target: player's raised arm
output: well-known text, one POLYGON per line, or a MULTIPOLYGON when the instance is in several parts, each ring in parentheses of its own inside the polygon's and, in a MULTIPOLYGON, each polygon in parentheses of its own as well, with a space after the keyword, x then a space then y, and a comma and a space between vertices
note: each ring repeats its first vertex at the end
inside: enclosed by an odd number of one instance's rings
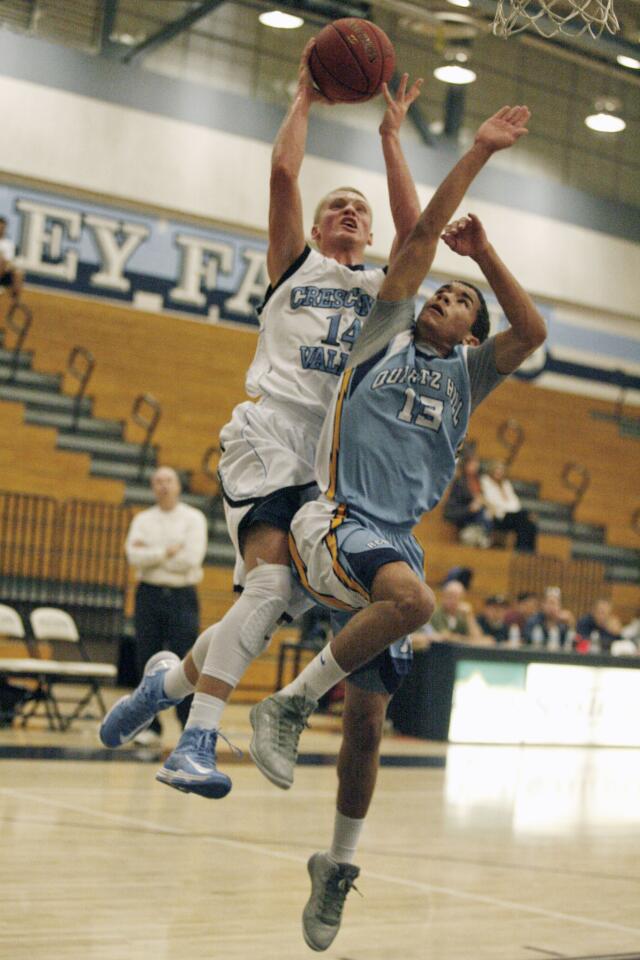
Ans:
POLYGON ((270 282, 274 285, 286 270, 305 249, 302 203, 298 180, 305 152, 310 106, 315 102, 330 103, 314 86, 308 69, 308 59, 315 40, 310 40, 305 47, 300 60, 296 93, 293 101, 277 135, 272 152, 270 186, 269 227, 269 241, 267 264, 270 282))
POLYGON ((507 268, 490 243, 482 224, 477 216, 470 214, 449 225, 443 234, 443 240, 455 253, 472 258, 479 266, 497 298, 510 325, 509 329, 498 334, 495 339, 495 351, 496 369, 503 374, 512 373, 546 338, 546 326, 543 318, 530 297, 507 268))
POLYGON ((392 260, 417 223, 421 210, 418 196, 413 179, 401 146, 399 133, 402 124, 410 107, 419 96, 423 82, 422 78, 416 79, 407 92, 408 74, 404 72, 395 95, 390 92, 387 84, 383 84, 382 90, 387 106, 379 129, 385 162, 390 206, 395 229, 395 235, 389 259, 392 260))
POLYGON ((484 122, 477 131, 473 145, 454 167, 437 190, 420 217, 413 231, 391 264, 387 276, 379 293, 379 299, 389 301, 403 300, 415 295, 432 264, 440 235, 462 200, 469 186, 493 153, 512 146, 522 135, 527 133, 526 124, 531 114, 526 106, 505 107, 484 122))

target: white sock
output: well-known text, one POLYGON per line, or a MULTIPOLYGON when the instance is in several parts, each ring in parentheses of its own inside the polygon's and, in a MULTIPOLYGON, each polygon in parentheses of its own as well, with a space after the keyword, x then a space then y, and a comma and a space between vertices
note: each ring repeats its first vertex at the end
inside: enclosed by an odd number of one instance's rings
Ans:
POLYGON ((195 691, 195 686, 188 679, 185 672, 183 660, 166 672, 163 681, 163 687, 165 695, 170 699, 175 700, 181 700, 195 691))
POLYGON ((365 818, 356 819, 345 816, 336 809, 333 840, 328 856, 336 863, 353 863, 356 849, 365 822, 365 818))
POLYGON ((346 676, 348 675, 339 665, 335 659, 328 643, 323 649, 303 670, 291 683, 283 688, 281 693, 290 696, 306 696, 312 699, 317 700, 346 676))
POLYGON ((194 696, 188 719, 186 725, 186 729, 190 728, 197 727, 209 730, 215 730, 219 729, 222 714, 226 705, 225 701, 213 696, 206 694, 197 692, 194 696))

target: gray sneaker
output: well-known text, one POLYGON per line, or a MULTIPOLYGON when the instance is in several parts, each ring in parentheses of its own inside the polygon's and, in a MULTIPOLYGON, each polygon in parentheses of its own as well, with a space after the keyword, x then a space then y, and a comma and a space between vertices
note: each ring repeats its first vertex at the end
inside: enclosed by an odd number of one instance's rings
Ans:
POLYGON ((330 946, 339 931, 345 899, 352 887, 357 890, 355 883, 361 869, 353 864, 335 864, 326 853, 315 853, 310 858, 307 866, 312 885, 311 894, 303 912, 303 936, 308 946, 315 951, 324 951, 330 946))
POLYGON ((259 769, 272 783, 283 789, 289 789, 293 782, 295 764, 297 759, 299 738, 304 727, 308 726, 307 719, 317 706, 317 701, 303 696, 288 696, 280 693, 272 695, 254 706, 250 712, 250 721, 254 732, 250 746, 250 755, 259 769))

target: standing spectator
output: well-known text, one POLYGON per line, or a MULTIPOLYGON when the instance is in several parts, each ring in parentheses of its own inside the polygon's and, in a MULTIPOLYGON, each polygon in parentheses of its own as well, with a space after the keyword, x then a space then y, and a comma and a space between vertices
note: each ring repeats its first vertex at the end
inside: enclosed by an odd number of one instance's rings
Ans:
POLYGON ((522 642, 525 626, 527 621, 538 613, 540 608, 539 600, 536 594, 532 592, 521 592, 517 596, 515 605, 506 612, 505 617, 505 622, 509 630, 509 642, 516 644, 522 642))
POLYGON ((491 544, 490 533, 493 526, 482 492, 480 482, 480 461, 473 453, 463 459, 459 473, 453 483, 444 508, 444 516, 447 521, 454 523, 457 527, 460 541, 466 545, 488 548, 491 544))
POLYGON ((440 602, 430 620, 428 626, 427 634, 431 641, 447 641, 476 643, 482 641, 483 637, 469 602, 465 600, 466 591, 462 583, 455 581, 449 581, 442 588, 440 592, 440 602))
MULTIPOLYGON (((195 641, 199 632, 199 603, 195 585, 201 581, 203 574, 202 568, 208 540, 207 522, 203 512, 180 501, 181 485, 176 471, 169 467, 160 467, 152 474, 151 483, 156 505, 137 514, 132 521, 127 537, 125 548, 128 561, 136 570, 138 581, 135 602, 135 625, 138 665, 141 675, 149 658, 162 649, 169 649, 180 658, 184 657, 195 641)), ((155 739, 145 729, 137 736, 137 742, 153 742, 162 730, 156 717, 150 728, 155 739)), ((189 712, 191 696, 180 702, 176 708, 179 720, 184 728, 189 712)))
POLYGON ((561 609, 561 590, 556 587, 549 587, 545 592, 540 611, 526 622, 524 635, 526 643, 538 647, 542 646, 551 651, 564 650, 569 652, 572 648, 573 633, 570 622, 571 615, 569 611, 561 609))
POLYGON ((480 477, 480 485, 486 508, 493 521, 493 529, 500 531, 514 530, 516 534, 516 550, 520 552, 535 552, 537 528, 526 510, 522 509, 521 503, 511 483, 507 478, 505 463, 496 459, 491 465, 488 472, 480 477))
POLYGON ((8 287, 15 303, 19 300, 22 289, 23 275, 22 271, 13 265, 13 261, 15 256, 15 244, 6 236, 7 222, 6 217, 0 217, 0 286, 8 287))
POLYGON ((591 612, 585 615, 578 620, 576 628, 576 648, 582 652, 596 653, 601 652, 609 653, 614 642, 621 638, 621 625, 618 619, 613 614, 611 603, 606 599, 602 598, 597 600, 591 612))
POLYGON ((501 595, 494 595, 489 597, 485 600, 483 612, 478 616, 477 621, 479 628, 486 637, 491 638, 497 643, 507 643, 509 639, 509 628, 505 621, 506 611, 508 607, 508 603, 505 597, 501 595))

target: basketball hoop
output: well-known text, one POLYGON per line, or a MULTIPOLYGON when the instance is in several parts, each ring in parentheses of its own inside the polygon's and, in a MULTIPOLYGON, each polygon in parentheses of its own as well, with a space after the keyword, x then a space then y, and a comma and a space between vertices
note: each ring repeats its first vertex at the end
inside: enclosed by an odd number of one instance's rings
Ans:
POLYGON ((605 30, 613 34, 619 31, 619 24, 613 6, 613 0, 497 0, 497 7, 493 27, 493 34, 506 38, 525 29, 531 24, 541 36, 550 37, 560 33, 577 36, 587 32, 596 40, 605 30))

